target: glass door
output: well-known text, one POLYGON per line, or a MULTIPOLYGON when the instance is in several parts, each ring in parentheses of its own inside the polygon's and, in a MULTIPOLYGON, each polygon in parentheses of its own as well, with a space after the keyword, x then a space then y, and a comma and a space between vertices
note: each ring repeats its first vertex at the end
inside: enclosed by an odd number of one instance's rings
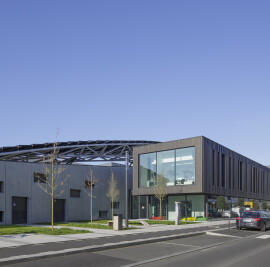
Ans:
POLYGON ((145 196, 140 196, 140 218, 147 218, 147 197, 145 196))

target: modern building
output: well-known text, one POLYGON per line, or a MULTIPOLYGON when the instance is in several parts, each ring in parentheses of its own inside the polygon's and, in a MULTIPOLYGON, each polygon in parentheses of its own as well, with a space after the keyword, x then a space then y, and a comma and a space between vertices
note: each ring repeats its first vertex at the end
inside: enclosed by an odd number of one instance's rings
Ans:
MULTIPOLYGON (((239 154, 207 138, 202 136, 192 138, 160 143, 153 141, 110 141, 106 140, 70 142, 58 142, 59 153, 54 163, 65 167, 59 178, 64 182, 54 198, 54 213, 56 221, 69 221, 88 220, 90 216, 90 200, 88 194, 89 190, 87 182, 91 169, 98 182, 94 185, 93 214, 93 219, 106 218, 111 218, 111 203, 106 194, 110 177, 113 172, 120 188, 120 197, 114 204, 114 214, 124 214, 125 208, 125 192, 126 166, 129 165, 128 174, 128 209, 130 218, 150 218, 159 216, 159 202, 154 193, 154 189, 158 176, 164 179, 167 196, 163 202, 162 216, 173 221, 175 217, 175 202, 181 202, 181 212, 183 216, 207 217, 208 211, 216 207, 216 200, 218 196, 225 196, 228 202, 236 202, 238 198, 265 200, 270 200, 270 169, 239 154)), ((35 223, 48 222, 51 218, 51 200, 49 195, 42 190, 47 185, 41 181, 44 177, 44 160, 53 150, 53 143, 0 148, 0 224, 35 223)))
MULTIPOLYGON (((125 182, 126 178, 125 165, 118 163, 126 160, 126 151, 129 156, 127 164, 132 165, 132 151, 134 146, 149 144, 154 142, 148 141, 120 141, 96 140, 98 141, 59 142, 57 147, 59 151, 55 160, 56 166, 62 166, 63 170, 59 176, 60 184, 55 193, 54 202, 54 217, 55 221, 67 221, 90 220, 90 203, 88 179, 92 170, 96 181, 93 186, 93 219, 112 218, 110 200, 106 195, 108 188, 108 182, 113 172, 117 181, 120 194, 119 198, 114 202, 114 214, 123 214, 125 209, 125 182)), ((0 224, 36 223, 49 222, 51 219, 51 196, 44 191, 47 187, 45 180, 45 168, 49 165, 44 164, 44 160, 54 150, 53 143, 23 146, 7 147, 0 148, 0 224)), ((129 203, 131 203, 132 175, 132 168, 128 169, 128 177, 129 203)), ((130 214, 128 215, 132 216, 130 208, 130 214)))
MULTIPOLYGON (((106 195, 108 188, 108 182, 113 172, 121 193, 119 198, 114 202, 114 213, 119 213, 123 214, 125 201, 125 167, 64 165, 64 170, 61 174, 60 181, 64 181, 62 186, 59 182, 60 186, 55 190, 54 205, 54 217, 55 221, 69 221, 90 220, 90 196, 89 198, 90 189, 87 185, 90 175, 90 170, 92 170, 95 177, 96 182, 93 189, 93 219, 111 218, 111 205, 110 200, 106 195)), ((44 191, 47 187, 46 183, 43 183, 41 178, 44 173, 44 165, 37 163, 31 163, 0 161, 0 182, 1 186, 0 197, 0 224, 36 223, 49 222, 51 219, 51 196, 44 191)), ((132 182, 132 168, 129 171, 129 191, 131 190, 132 182)))
POLYGON ((236 198, 242 198, 264 200, 270 200, 270 169, 211 140, 205 137, 201 136, 186 139, 148 145, 134 148, 133 153, 133 198, 137 198, 138 207, 136 212, 139 217, 154 217, 159 216, 159 202, 155 196, 154 189, 157 177, 160 176, 164 177, 167 196, 164 202, 162 216, 171 220, 175 219, 175 202, 181 202, 181 212, 183 216, 188 216, 197 217, 201 216, 206 217, 209 210, 215 206, 217 196, 226 196, 229 201, 235 201, 236 198))

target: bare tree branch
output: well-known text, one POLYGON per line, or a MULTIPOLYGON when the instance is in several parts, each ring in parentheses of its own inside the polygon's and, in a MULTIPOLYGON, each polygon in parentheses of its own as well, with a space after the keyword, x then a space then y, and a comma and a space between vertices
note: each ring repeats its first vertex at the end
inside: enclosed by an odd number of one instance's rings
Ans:
POLYGON ((56 139, 53 146, 53 151, 45 156, 44 157, 42 163, 43 168, 43 172, 42 177, 40 176, 38 180, 38 186, 46 193, 51 196, 51 210, 52 208, 51 214, 51 218, 52 232, 54 228, 54 197, 58 197, 62 195, 64 191, 63 188, 61 191, 60 189, 65 183, 68 178, 68 175, 64 176, 60 175, 65 171, 64 165, 60 163, 62 162, 56 161, 56 158, 59 158, 59 151, 57 148, 57 144, 58 130, 57 132, 56 139))
POLYGON ((90 169, 89 172, 89 176, 88 174, 87 179, 88 180, 84 181, 84 190, 87 194, 90 199, 90 219, 92 225, 92 214, 93 198, 97 197, 93 195, 93 190, 96 185, 99 181, 95 176, 93 172, 94 171, 90 169), (89 191, 86 189, 90 189, 89 191))
POLYGON ((108 184, 108 189, 106 194, 109 199, 111 200, 112 210, 112 220, 113 218, 113 209, 114 201, 118 200, 120 193, 119 189, 118 188, 117 182, 114 176, 114 172, 113 174, 112 172, 111 177, 108 184))
POLYGON ((166 187, 166 183, 167 179, 164 177, 163 170, 160 175, 159 173, 158 176, 156 180, 156 184, 153 190, 156 198, 159 199, 160 205, 160 219, 161 221, 162 209, 162 202, 165 198, 167 195, 166 187))

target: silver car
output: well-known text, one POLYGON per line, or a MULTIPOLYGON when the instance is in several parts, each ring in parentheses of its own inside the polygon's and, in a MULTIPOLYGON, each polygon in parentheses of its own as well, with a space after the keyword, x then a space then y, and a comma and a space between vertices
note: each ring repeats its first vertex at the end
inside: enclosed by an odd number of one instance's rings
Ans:
POLYGON ((225 218, 230 218, 235 217, 233 218, 237 217, 238 214, 235 212, 228 210, 226 210, 222 212, 222 217, 225 218))

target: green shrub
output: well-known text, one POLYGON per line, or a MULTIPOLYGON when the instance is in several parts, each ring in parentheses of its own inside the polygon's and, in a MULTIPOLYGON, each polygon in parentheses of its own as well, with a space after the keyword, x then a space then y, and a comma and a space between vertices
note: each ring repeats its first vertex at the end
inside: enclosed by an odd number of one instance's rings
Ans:
POLYGON ((200 217, 202 218, 197 218, 197 221, 206 221, 206 217, 200 217))

